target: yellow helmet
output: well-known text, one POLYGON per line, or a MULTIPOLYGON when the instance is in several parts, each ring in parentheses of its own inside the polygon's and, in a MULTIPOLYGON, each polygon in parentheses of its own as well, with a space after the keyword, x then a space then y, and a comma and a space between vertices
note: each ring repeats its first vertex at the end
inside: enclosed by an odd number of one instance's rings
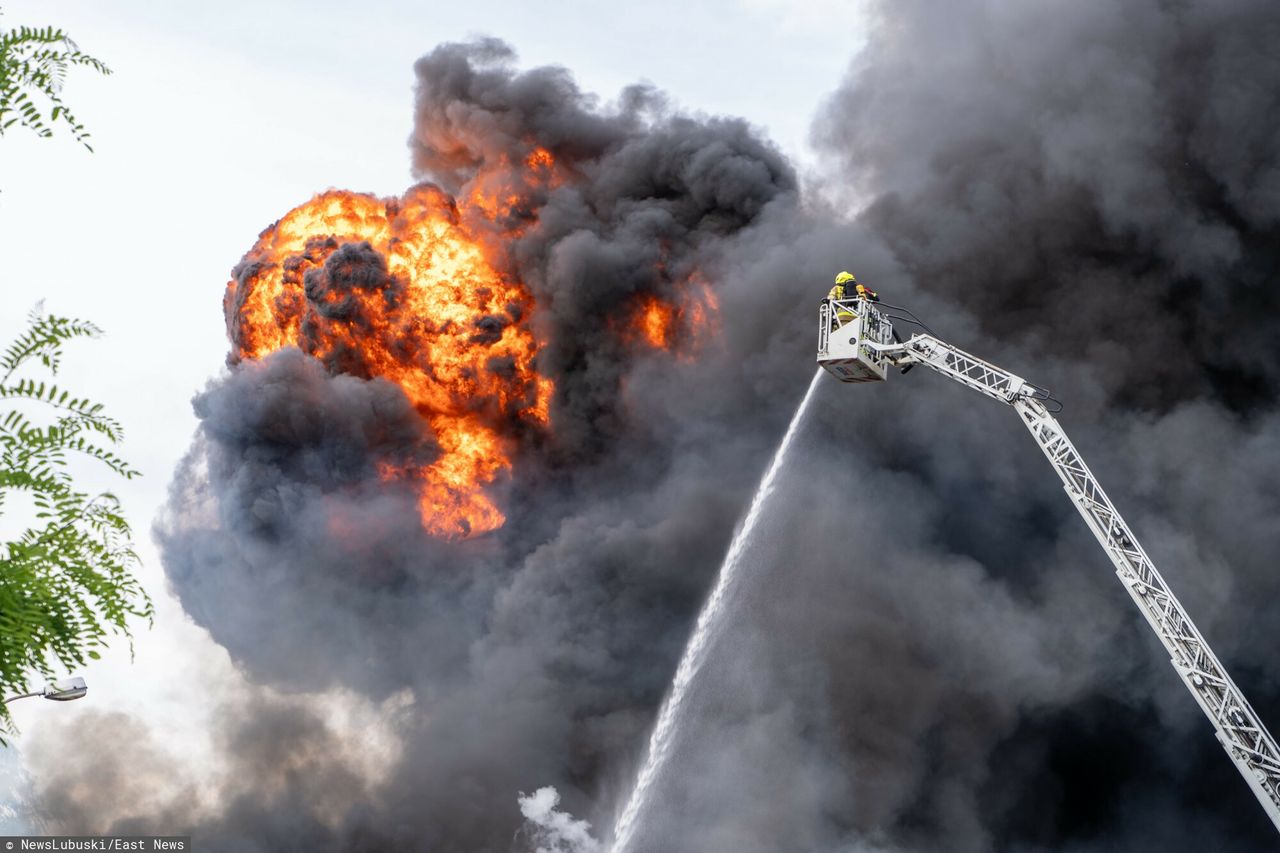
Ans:
POLYGON ((835 278, 835 283, 836 285, 852 282, 856 283, 856 279, 854 275, 846 271, 841 271, 835 278))

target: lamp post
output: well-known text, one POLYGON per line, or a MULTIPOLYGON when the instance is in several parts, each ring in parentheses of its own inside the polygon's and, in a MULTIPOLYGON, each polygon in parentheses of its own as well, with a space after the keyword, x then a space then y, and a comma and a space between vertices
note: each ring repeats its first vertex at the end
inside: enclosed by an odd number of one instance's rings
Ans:
POLYGON ((83 677, 76 676, 47 684, 41 691, 10 697, 4 700, 4 705, 20 699, 38 696, 55 701, 71 701, 83 697, 87 691, 87 686, 83 677))

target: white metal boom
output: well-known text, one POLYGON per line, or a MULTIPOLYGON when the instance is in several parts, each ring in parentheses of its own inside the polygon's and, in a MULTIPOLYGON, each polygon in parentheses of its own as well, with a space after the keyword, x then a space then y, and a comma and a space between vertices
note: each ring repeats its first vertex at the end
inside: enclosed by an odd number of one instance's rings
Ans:
POLYGON ((1280 748, 1191 620, 1044 402, 1050 398, 1046 391, 1009 372, 981 360, 929 334, 917 334, 905 343, 889 342, 888 319, 873 305, 862 299, 836 303, 824 302, 820 317, 818 362, 843 381, 872 381, 883 378, 886 365, 905 366, 918 363, 1014 408, 1063 482, 1065 490, 1111 560, 1122 583, 1171 656, 1171 663, 1214 727, 1218 739, 1276 827, 1280 831, 1280 748), (837 306, 847 321, 842 325, 835 318, 837 306))

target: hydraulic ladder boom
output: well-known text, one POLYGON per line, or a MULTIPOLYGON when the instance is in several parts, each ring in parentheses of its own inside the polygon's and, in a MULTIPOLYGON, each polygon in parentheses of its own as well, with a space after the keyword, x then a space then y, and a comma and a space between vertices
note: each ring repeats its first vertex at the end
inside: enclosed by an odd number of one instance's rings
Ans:
POLYGON ((856 323, 832 330, 829 309, 824 310, 818 362, 844 381, 868 381, 848 378, 849 348, 854 358, 882 368, 887 364, 903 367, 918 363, 1013 407, 1061 479, 1066 492, 1110 558, 1122 583, 1170 655, 1174 668, 1213 725, 1217 737, 1278 830, 1280 826, 1280 748, 1193 623, 1046 405, 1049 393, 1011 373, 975 357, 928 334, 917 334, 905 343, 888 343, 887 320, 871 304, 858 300, 856 323), (853 335, 839 335, 848 328, 853 335))

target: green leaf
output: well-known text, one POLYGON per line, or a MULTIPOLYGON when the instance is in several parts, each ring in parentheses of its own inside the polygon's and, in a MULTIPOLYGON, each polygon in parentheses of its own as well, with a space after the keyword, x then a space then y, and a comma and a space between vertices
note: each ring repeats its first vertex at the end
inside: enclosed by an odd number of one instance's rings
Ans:
MULTIPOLYGON (((137 619, 153 620, 154 606, 134 574, 139 561, 119 498, 107 491, 94 492, 78 486, 81 468, 76 459, 91 459, 116 476, 131 478, 138 472, 114 452, 123 431, 101 406, 50 381, 61 362, 67 341, 101 334, 95 326, 82 321, 43 315, 38 308, 29 315, 27 328, 0 354, 0 506, 8 492, 28 494, 34 507, 30 526, 0 542, 0 690, 22 694, 32 674, 52 677, 55 669, 71 669, 99 656, 111 636, 123 636, 132 644, 131 624, 137 619)), ((0 704, 0 731, 13 733, 12 720, 0 704)))
POLYGON ((91 151, 86 140, 89 135, 61 99, 61 92, 71 66, 86 67, 106 76, 112 72, 102 61, 81 51, 68 34, 54 27, 35 28, 21 26, 0 32, 0 134, 15 124, 23 125, 45 139, 53 135, 52 125, 65 127, 74 139, 91 151))

